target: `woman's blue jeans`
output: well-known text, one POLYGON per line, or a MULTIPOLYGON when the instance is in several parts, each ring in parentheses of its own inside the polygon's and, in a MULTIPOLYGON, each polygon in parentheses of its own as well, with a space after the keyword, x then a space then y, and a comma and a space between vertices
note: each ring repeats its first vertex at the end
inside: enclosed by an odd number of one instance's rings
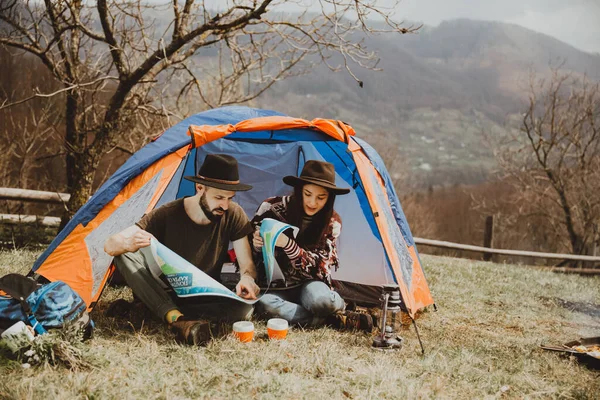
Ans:
POLYGON ((267 318, 272 318, 274 317, 286 319, 290 324, 306 326, 315 326, 323 324, 327 316, 345 310, 345 305, 344 301, 338 293, 331 289, 324 283, 320 281, 309 281, 297 287, 287 289, 268 292, 261 297, 259 301, 255 304, 255 314, 267 318))

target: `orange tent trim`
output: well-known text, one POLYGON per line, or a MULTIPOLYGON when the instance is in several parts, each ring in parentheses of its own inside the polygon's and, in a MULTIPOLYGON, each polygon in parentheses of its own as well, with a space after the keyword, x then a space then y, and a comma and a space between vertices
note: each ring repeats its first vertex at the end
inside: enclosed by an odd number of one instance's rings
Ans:
MULTIPOLYGON (((414 266, 411 279, 412 283, 410 289, 405 283, 402 278, 402 273, 400 269, 401 262, 399 256, 395 250, 392 241, 390 232, 388 231, 387 222, 383 220, 383 213, 377 200, 373 184, 368 175, 372 173, 384 193, 385 201, 384 207, 391 207, 387 198, 385 186, 379 174, 371 164, 368 158, 362 151, 361 147, 353 139, 349 145, 349 149, 352 153, 358 172, 361 177, 364 186, 365 192, 370 201, 371 208, 374 214, 378 215, 375 220, 381 234, 381 238, 399 287, 408 312, 412 319, 415 317, 417 310, 434 303, 423 273, 419 259, 413 246, 406 244, 414 266)), ((403 236, 400 240, 405 240, 403 236)))
POLYGON ((305 128, 318 130, 337 140, 348 143, 348 137, 356 135, 353 128, 341 121, 317 118, 310 121, 296 118, 279 116, 272 116, 270 117, 261 117, 245 120, 240 122, 235 125, 204 125, 200 126, 192 125, 189 128, 188 133, 191 137, 193 147, 198 147, 221 138, 235 132, 252 132, 266 130, 275 130, 305 128))

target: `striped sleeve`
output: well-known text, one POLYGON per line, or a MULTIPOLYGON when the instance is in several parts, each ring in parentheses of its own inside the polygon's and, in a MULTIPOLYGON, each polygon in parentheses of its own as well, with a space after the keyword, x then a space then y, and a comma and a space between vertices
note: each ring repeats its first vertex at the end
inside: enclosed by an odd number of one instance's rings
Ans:
POLYGON ((313 248, 309 249, 301 247, 292 239, 283 249, 290 260, 291 264, 302 276, 323 281, 331 285, 331 273, 339 268, 339 262, 336 242, 339 236, 341 229, 341 220, 337 214, 334 214, 329 226, 327 232, 319 243, 313 248))
POLYGON ((297 259, 300 255, 301 249, 297 243, 293 240, 288 238, 288 243, 283 249, 289 259, 294 260, 292 259, 297 259))

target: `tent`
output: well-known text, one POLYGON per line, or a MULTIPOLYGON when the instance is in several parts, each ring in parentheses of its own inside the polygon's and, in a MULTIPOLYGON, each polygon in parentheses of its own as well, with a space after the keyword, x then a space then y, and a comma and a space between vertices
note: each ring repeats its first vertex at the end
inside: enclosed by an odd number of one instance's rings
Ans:
POLYGON ((356 137, 353 129, 341 121, 318 119, 310 121, 294 118, 272 111, 235 106, 209 110, 188 118, 169 129, 138 151, 109 178, 77 213, 34 264, 31 273, 52 281, 61 280, 67 283, 82 296, 90 310, 94 307, 114 269, 111 257, 102 250, 107 237, 133 224, 152 209, 172 200, 195 193, 194 183, 183 179, 183 175, 194 175, 207 153, 225 153, 235 156, 239 163, 241 180, 254 186, 253 190, 236 194, 236 200, 251 217, 264 199, 271 196, 289 194, 291 189, 280 180, 285 175, 298 174, 306 160, 312 159, 330 161, 336 168, 336 185, 352 188, 350 194, 337 197, 335 208, 342 218, 343 226, 339 242, 340 269, 332 275, 337 289, 347 301, 370 304, 378 304, 382 285, 395 283, 399 285, 404 304, 411 317, 420 309, 433 303, 413 238, 390 178, 380 157, 366 142, 356 137))

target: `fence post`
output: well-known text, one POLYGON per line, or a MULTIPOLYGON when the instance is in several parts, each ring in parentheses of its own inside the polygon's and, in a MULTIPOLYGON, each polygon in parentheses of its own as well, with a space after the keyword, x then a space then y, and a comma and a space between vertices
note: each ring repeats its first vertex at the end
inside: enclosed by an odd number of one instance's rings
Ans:
MULTIPOLYGON (((484 240, 483 247, 493 248, 493 231, 494 217, 492 214, 491 216, 487 216, 485 222, 484 240)), ((491 261, 493 254, 491 253, 484 253, 483 258, 484 261, 491 261)))

